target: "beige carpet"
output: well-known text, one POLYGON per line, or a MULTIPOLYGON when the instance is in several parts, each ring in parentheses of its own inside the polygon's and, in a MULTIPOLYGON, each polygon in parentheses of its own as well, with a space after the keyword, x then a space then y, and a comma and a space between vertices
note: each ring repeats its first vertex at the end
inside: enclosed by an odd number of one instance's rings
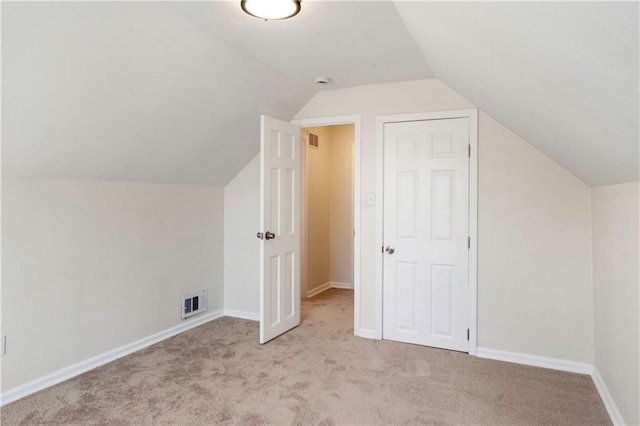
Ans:
POLYGON ((273 424, 609 424, 609 419, 590 377, 481 359, 459 353, 387 341, 375 341, 352 337, 352 291, 333 289, 304 302, 302 326, 265 345, 258 345, 258 323, 230 318, 221 318, 2 408, 2 425, 31 424, 273 424))

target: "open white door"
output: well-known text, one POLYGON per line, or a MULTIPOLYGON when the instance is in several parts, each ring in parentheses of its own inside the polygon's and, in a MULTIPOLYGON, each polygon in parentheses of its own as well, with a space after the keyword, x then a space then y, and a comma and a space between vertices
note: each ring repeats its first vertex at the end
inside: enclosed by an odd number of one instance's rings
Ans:
POLYGON ((261 202, 260 221, 261 231, 257 234, 261 241, 261 282, 260 343, 264 343, 299 325, 301 301, 300 289, 301 211, 301 166, 300 127, 265 116, 261 116, 261 202))

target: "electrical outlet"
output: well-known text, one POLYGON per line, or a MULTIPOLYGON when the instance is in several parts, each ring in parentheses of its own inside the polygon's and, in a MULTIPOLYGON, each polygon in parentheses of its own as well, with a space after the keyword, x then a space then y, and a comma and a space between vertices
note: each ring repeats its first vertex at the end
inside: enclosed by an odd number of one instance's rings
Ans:
POLYGON ((0 356, 2 356, 6 354, 6 336, 2 336, 2 338, 0 341, 0 356))

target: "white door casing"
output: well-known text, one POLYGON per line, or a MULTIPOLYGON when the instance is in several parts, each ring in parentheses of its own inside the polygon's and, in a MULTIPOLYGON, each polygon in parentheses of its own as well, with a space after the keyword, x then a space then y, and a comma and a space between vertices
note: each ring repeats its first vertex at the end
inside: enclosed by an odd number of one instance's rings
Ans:
POLYGON ((384 123, 383 150, 383 248, 392 247, 395 252, 383 254, 383 308, 382 335, 387 339, 468 352, 469 304, 470 300, 468 239, 469 234, 469 153, 470 123, 468 118, 447 119, 384 123))
POLYGON ((301 297, 300 293, 301 211, 301 161, 300 126, 277 120, 267 116, 261 116, 261 179, 260 192, 261 196, 260 213, 261 258, 260 263, 261 272, 260 295, 260 343, 264 343, 284 333, 300 324, 301 297))

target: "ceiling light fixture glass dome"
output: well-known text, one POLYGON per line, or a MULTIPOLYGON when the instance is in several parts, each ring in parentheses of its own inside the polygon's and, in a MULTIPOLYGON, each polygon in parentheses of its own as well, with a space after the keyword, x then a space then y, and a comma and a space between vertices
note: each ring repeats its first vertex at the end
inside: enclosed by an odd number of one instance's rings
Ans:
POLYGON ((241 0, 241 8, 248 14, 252 16, 266 20, 278 20, 290 18, 294 16, 300 12, 301 8, 301 0, 241 0))

